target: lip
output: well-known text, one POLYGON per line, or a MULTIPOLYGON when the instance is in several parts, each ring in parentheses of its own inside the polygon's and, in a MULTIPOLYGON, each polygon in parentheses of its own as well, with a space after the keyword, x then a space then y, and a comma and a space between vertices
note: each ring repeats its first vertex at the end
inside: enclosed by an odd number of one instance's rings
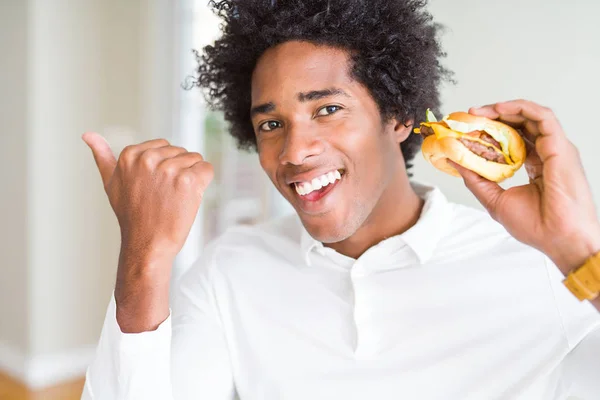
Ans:
POLYGON ((297 193, 293 185, 288 186, 293 194, 296 205, 302 212, 311 215, 316 215, 321 214, 329 210, 334 208, 337 203, 336 197, 339 192, 340 187, 346 179, 345 173, 340 180, 336 180, 333 184, 329 184, 325 192, 317 200, 311 200, 297 193))
POLYGON ((344 171, 340 168, 331 168, 329 169, 324 169, 314 170, 301 174, 296 175, 286 179, 286 185, 290 185, 301 182, 311 182, 315 178, 319 177, 328 173, 338 171, 344 171))

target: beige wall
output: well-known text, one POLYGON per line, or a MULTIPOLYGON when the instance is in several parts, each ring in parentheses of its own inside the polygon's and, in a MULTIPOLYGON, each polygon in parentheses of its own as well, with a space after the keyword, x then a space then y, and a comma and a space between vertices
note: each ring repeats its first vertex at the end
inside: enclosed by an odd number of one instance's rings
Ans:
POLYGON ((25 156, 27 144, 27 86, 28 82, 27 69, 28 61, 27 2, 9 1, 1 1, 0 7, 0 160, 0 342, 7 346, 12 346, 25 353, 29 346, 27 338, 28 327, 27 246, 27 211, 26 207, 27 191, 26 179, 27 173, 27 160, 25 156))
MULTIPOLYGON (((141 40, 152 29, 149 14, 154 8, 145 1, 95 0, 76 2, 64 0, 0 1, 0 52, 2 73, 0 79, 0 180, 3 188, 0 199, 0 353, 3 347, 9 347, 11 359, 34 360, 55 355, 74 354, 78 349, 94 346, 97 341, 108 300, 113 288, 120 239, 117 222, 108 203, 91 153, 80 137, 84 131, 94 130, 105 134, 118 151, 124 145, 147 138, 139 132, 148 114, 148 103, 142 96, 156 96, 170 77, 157 78, 152 66, 142 63, 143 58, 152 60, 156 43, 141 40), (122 132, 129 132, 126 137, 117 136, 122 132)), ((171 121, 172 108, 164 107, 152 111, 153 121, 171 121)), ((171 49, 170 38, 166 38, 159 48, 171 49)), ((158 105, 169 105, 168 95, 163 97, 158 105)), ((166 65, 170 61, 164 54, 161 61, 166 65)))
POLYGON ((119 30, 119 19, 107 23, 107 6, 100 1, 73 2, 65 0, 32 1, 30 17, 31 34, 30 47, 31 100, 29 104, 30 138, 27 155, 29 167, 30 292, 31 329, 29 337, 32 355, 55 353, 92 343, 96 337, 100 316, 100 303, 106 300, 116 259, 115 248, 118 238, 112 226, 113 218, 106 204, 96 172, 80 136, 87 130, 101 130, 106 122, 104 115, 119 115, 110 108, 129 110, 125 105, 138 99, 129 95, 127 85, 122 85, 115 73, 115 63, 128 72, 137 61, 135 46, 129 56, 120 54, 118 59, 107 59, 111 45, 105 38, 110 28, 119 30))
MULTIPOLYGON (((600 135, 589 127, 589 119, 597 115, 600 86, 600 76, 597 71, 600 64, 600 25, 596 22, 600 11, 600 2, 592 0, 561 1, 557 0, 506 0, 500 1, 463 0, 457 1, 431 0, 430 9, 436 19, 449 28, 442 41, 448 54, 446 65, 456 72, 457 85, 446 88, 443 93, 443 111, 448 112, 467 109, 472 106, 519 98, 526 98, 550 107, 554 110, 571 140, 578 146, 594 195, 596 204, 600 206, 600 159, 596 154, 600 144, 600 135)), ((418 155, 415 169, 415 178, 438 184, 453 201, 480 206, 458 179, 436 171, 418 155)), ((525 183, 527 179, 524 169, 503 187, 525 183)))

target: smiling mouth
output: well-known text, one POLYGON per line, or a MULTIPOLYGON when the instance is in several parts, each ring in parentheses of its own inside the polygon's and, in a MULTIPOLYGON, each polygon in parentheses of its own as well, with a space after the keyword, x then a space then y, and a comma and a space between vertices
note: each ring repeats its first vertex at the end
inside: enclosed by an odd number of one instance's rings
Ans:
POLYGON ((309 182, 298 182, 290 185, 296 192, 302 201, 309 201, 313 202, 319 200, 332 190, 341 180, 344 175, 344 170, 334 170, 313 179, 309 182))

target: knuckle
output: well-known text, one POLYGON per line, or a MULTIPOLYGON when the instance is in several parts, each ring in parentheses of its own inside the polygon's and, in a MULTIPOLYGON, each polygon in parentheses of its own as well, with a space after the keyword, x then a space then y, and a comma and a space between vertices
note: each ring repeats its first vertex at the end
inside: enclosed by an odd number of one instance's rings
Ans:
POLYGON ((168 146, 170 145, 169 141, 163 138, 156 139, 156 142, 155 142, 157 145, 168 146))
POLYGON ((135 149, 135 145, 128 145, 122 149, 119 159, 119 160, 128 161, 134 156, 135 149))
POLYGON ((181 188, 186 188, 192 185, 193 184, 195 179, 194 174, 186 171, 182 171, 184 172, 179 173, 176 178, 176 185, 181 188))
POLYGON ((153 168, 156 164, 158 155, 151 149, 148 149, 143 152, 140 157, 140 160, 144 166, 150 169, 153 168))
POLYGON ((214 168, 212 164, 203 162, 200 166, 200 167, 197 171, 199 181, 202 182, 203 186, 207 186, 212 180, 214 177, 214 168))
POLYGON ((190 154, 195 158, 199 160, 199 161, 203 161, 204 160, 202 155, 200 153, 196 152, 191 152, 190 154))
POLYGON ((214 169, 213 165, 209 163, 205 163, 205 168, 203 169, 204 173, 207 178, 212 179, 214 176, 214 169))
POLYGON ((161 150, 166 152, 166 154, 173 154, 182 152, 182 148, 178 146, 168 145, 161 149, 161 150))
POLYGON ((517 98, 519 99, 515 99, 513 102, 517 104, 522 105, 529 104, 529 101, 523 98, 517 98))
POLYGON ((180 146, 172 146, 172 148, 182 153, 186 152, 188 151, 184 148, 180 146))
POLYGON ((179 170, 176 164, 175 164, 171 162, 166 162, 162 164, 161 172, 165 175, 172 178, 176 176, 179 170))
POLYGON ((177 163, 172 162, 174 161, 172 160, 165 160, 158 165, 158 169, 161 173, 167 177, 172 178, 176 177, 179 170, 177 163))

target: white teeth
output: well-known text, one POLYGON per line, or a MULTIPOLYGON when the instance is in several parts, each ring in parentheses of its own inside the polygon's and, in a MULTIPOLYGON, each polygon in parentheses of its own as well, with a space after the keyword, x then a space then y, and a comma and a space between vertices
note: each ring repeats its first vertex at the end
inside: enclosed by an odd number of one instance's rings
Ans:
POLYGON ((326 174, 327 180, 328 178, 329 183, 334 183, 336 179, 334 172, 328 172, 330 173, 326 174))
POLYGON ((333 183, 337 180, 341 180, 341 176, 340 171, 336 170, 315 178, 309 182, 295 183, 295 187, 298 194, 302 196, 306 195, 316 190, 318 190, 333 183))
POLYGON ((312 186, 310 182, 306 182, 302 185, 303 187, 303 191, 304 191, 303 195, 309 194, 309 193, 313 191, 313 190, 312 186))
POLYGON ((315 178, 311 181, 312 189, 314 190, 318 190, 322 188, 322 184, 321 183, 320 178, 315 178))

